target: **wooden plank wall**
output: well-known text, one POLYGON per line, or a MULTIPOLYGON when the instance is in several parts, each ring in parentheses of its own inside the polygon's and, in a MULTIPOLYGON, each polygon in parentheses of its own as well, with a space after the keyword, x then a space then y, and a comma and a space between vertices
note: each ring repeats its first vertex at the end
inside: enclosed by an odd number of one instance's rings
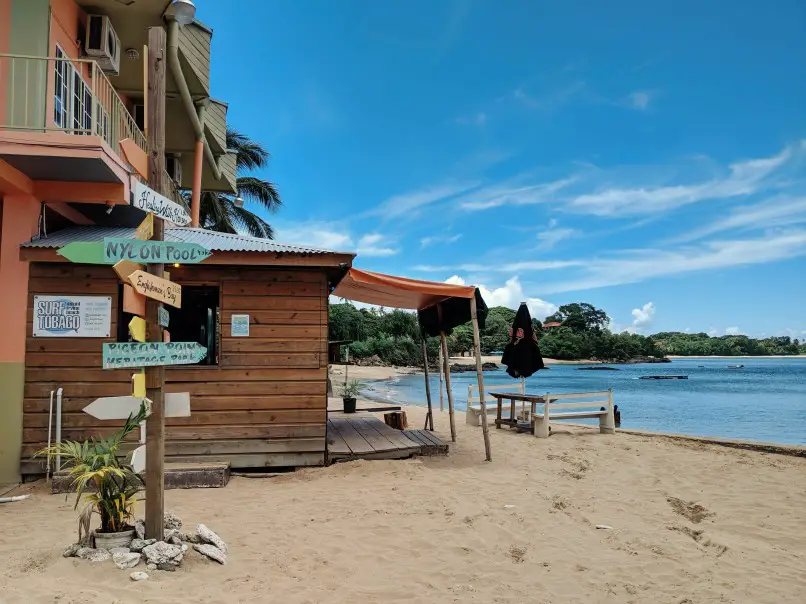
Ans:
MULTIPOLYGON (((311 269, 287 270, 203 265, 169 268, 172 280, 184 285, 220 286, 221 328, 218 366, 169 367, 166 376, 166 392, 191 392, 191 417, 167 419, 167 461, 228 461, 235 467, 318 465, 324 463, 326 423, 327 333, 327 280, 323 270, 311 269), (230 338, 232 314, 250 314, 250 337, 230 338)), ((131 394, 130 370, 102 370, 101 344, 114 339, 82 338, 32 338, 33 296, 39 294, 111 295, 113 299, 111 334, 117 333, 118 281, 110 267, 60 264, 32 263, 30 269, 22 457, 23 473, 42 473, 41 464, 30 459, 32 453, 47 443, 49 391, 63 387, 62 439, 78 440, 112 432, 123 422, 99 422, 81 410, 97 397, 131 394)))

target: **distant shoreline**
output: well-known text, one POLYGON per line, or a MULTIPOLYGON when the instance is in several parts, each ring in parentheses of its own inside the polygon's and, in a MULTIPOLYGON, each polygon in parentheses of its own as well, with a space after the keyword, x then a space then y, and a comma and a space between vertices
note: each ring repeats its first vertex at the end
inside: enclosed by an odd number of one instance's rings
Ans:
POLYGON ((801 354, 797 355, 737 355, 733 356, 711 355, 695 355, 691 356, 683 355, 666 355, 667 358, 674 359, 773 359, 771 358, 778 359, 801 358, 806 359, 806 354, 801 354))

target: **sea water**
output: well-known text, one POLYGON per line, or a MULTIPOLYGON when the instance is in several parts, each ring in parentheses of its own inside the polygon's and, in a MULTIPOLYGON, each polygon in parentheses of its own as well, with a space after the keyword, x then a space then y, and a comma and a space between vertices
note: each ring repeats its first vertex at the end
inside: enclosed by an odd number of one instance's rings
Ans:
MULTIPOLYGON (((613 389, 614 401, 621 410, 621 427, 683 434, 760 441, 784 444, 806 445, 806 357, 789 358, 707 358, 676 359, 664 364, 610 365, 618 371, 580 370, 580 365, 551 365, 549 369, 541 370, 526 380, 526 392, 532 394, 581 392, 613 389), (688 379, 651 380, 638 378, 648 375, 687 375, 688 379), (728 368, 741 363, 742 368, 728 368)), ((425 405, 424 380, 422 374, 401 376, 392 380, 367 383, 363 394, 374 399, 413 405, 425 405)), ((475 371, 451 375, 457 421, 463 421, 467 402, 468 384, 477 384, 475 371)), ((518 381, 508 376, 504 368, 484 373, 485 390, 489 392, 502 385, 516 385, 518 381)), ((437 375, 431 375, 432 403, 439 410, 439 384, 437 375)))

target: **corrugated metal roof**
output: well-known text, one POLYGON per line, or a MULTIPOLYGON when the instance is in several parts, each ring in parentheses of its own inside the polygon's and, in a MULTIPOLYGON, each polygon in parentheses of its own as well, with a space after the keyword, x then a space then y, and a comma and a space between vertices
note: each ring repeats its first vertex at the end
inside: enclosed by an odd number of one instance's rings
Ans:
MULTIPOLYGON (((271 240, 241 235, 222 233, 196 228, 174 227, 165 229, 165 240, 198 244, 211 251, 233 251, 304 254, 338 254, 338 252, 303 246, 280 243, 271 240)), ((84 242, 103 241, 104 237, 134 238, 135 228, 113 227, 81 226, 68 228, 23 244, 22 247, 35 248, 59 248, 72 242, 84 242)))

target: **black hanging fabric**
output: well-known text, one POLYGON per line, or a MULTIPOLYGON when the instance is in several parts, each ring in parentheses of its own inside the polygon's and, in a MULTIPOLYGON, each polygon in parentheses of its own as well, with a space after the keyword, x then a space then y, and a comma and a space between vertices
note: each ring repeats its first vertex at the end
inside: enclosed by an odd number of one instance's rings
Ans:
POLYGON ((532 327, 532 320, 527 305, 522 303, 517 312, 510 333, 510 341, 504 350, 501 362, 507 366, 507 373, 513 378, 528 377, 538 370, 545 367, 536 336, 532 327))
MULTIPOLYGON (((454 328, 467 323, 471 321, 470 302, 468 298, 453 297, 447 299, 440 303, 441 309, 441 315, 436 304, 418 311, 418 319, 422 330, 430 337, 438 336, 442 330, 448 336, 454 328)), ((480 293, 478 287, 475 292, 479 330, 485 329, 488 308, 480 293)))

